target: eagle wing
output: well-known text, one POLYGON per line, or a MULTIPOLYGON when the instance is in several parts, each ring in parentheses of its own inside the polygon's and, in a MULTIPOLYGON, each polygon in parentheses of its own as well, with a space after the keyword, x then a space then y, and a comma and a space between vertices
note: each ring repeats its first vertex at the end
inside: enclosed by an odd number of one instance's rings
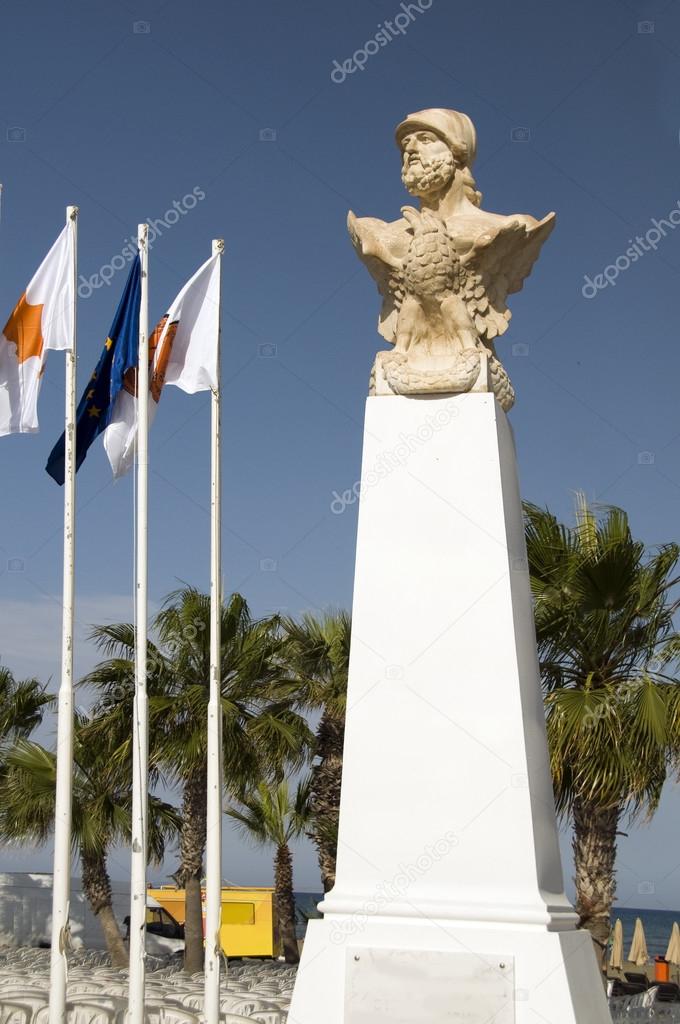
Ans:
POLYGON ((348 218, 348 228, 352 242, 361 260, 366 266, 376 283, 383 300, 377 329, 384 339, 394 344, 396 337, 396 325, 404 294, 402 266, 411 238, 407 222, 403 219, 390 223, 374 218, 358 218, 350 211, 348 218))
POLYGON ((506 301, 507 296, 522 289, 525 278, 529 275, 544 242, 555 226, 555 214, 551 213, 539 222, 529 223, 526 218, 510 218, 495 231, 486 232, 477 238, 468 253, 461 256, 462 275, 461 290, 470 316, 480 337, 489 342, 506 331, 511 317, 506 301))

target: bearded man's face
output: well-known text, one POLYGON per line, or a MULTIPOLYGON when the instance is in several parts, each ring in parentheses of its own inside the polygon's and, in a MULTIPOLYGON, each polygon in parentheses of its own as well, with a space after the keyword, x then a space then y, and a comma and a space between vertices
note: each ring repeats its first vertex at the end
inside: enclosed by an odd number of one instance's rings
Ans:
POLYGON ((427 131, 415 131, 402 138, 402 181, 409 192, 415 196, 424 196, 439 191, 449 184, 454 174, 455 164, 453 155, 447 144, 434 133, 427 131))

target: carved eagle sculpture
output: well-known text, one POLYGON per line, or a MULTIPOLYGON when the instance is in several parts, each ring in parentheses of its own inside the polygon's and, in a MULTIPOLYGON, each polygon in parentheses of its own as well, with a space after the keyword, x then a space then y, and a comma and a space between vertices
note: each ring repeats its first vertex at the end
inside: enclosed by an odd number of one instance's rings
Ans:
POLYGON ((480 373, 480 355, 486 356, 489 389, 494 391, 503 409, 509 409, 515 400, 511 382, 495 355, 494 340, 507 330, 511 314, 506 303, 508 295, 520 290, 556 220, 552 213, 539 222, 528 215, 501 216, 478 211, 477 217, 445 220, 431 209, 418 210, 407 206, 402 209, 403 219, 390 223, 374 218, 357 218, 350 212, 347 223, 354 246, 376 282, 383 299, 378 332, 395 347, 393 353, 380 353, 377 362, 385 373, 392 393, 454 392, 472 390, 480 373))

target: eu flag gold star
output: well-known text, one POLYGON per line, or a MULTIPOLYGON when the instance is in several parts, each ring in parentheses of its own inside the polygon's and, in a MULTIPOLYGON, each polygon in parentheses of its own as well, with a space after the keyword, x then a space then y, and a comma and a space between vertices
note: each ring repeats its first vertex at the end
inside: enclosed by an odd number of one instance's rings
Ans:
POLYGON ((89 400, 93 398, 95 394, 95 389, 90 389, 87 393, 87 397, 86 395, 87 400, 89 400))
POLYGON ((90 417, 98 418, 100 416, 102 409, 97 407, 94 405, 89 408, 88 413, 90 417))
POLYGON ((112 339, 108 338, 107 339, 105 343, 106 350, 110 350, 113 344, 113 343, 112 339))

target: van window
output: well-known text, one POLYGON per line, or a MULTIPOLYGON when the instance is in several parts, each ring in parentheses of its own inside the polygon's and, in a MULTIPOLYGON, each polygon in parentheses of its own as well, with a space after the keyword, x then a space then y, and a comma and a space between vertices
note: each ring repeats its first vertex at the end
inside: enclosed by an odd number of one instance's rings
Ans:
POLYGON ((146 913, 146 917, 147 931, 152 934, 173 938, 180 937, 180 929, 174 918, 163 908, 156 908, 148 907, 146 913))

